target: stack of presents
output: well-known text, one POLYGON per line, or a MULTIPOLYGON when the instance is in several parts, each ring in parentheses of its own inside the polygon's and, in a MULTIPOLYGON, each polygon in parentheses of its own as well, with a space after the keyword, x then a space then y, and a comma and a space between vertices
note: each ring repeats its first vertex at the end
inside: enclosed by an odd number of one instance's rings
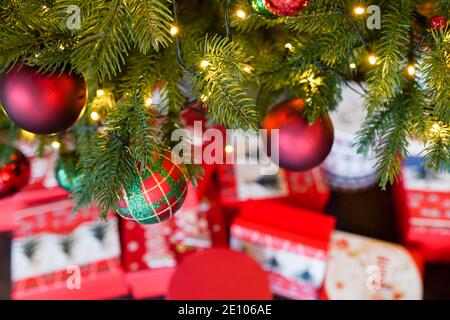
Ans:
POLYGON ((350 192, 376 184, 371 159, 356 154, 351 142, 364 116, 355 112, 362 104, 349 96, 351 89, 343 92, 345 102, 333 116, 336 140, 332 152, 322 166, 306 172, 291 172, 245 160, 253 150, 244 149, 241 155, 235 151, 235 163, 204 166, 205 174, 197 189, 190 185, 187 197, 182 207, 173 218, 158 224, 144 226, 111 213, 106 221, 100 221, 100 210, 94 207, 74 213, 70 196, 56 185, 53 168, 56 155, 52 152, 41 158, 33 158, 33 147, 26 143, 19 148, 29 156, 32 166, 32 181, 28 187, 14 196, 0 200, 0 232, 10 231, 12 235, 11 258, 11 298, 16 299, 105 299, 128 296, 139 299, 165 296, 173 273, 186 257, 204 250, 220 247, 242 252, 252 258, 267 274, 273 296, 292 299, 423 299, 423 265, 428 262, 450 263, 450 175, 446 173, 437 174, 424 168, 420 144, 411 143, 410 157, 404 162, 401 179, 394 185, 393 201, 396 205, 402 244, 395 244, 337 230, 335 217, 324 213, 332 189, 346 189, 350 192))
POLYGON ((159 224, 145 225, 122 219, 112 212, 106 221, 99 221, 100 211, 94 207, 73 213, 73 204, 67 193, 58 187, 53 176, 54 155, 32 160, 33 182, 19 194, 1 200, 0 231, 12 230, 11 269, 12 299, 106 299, 130 295, 135 298, 161 297, 165 295, 172 275, 181 261, 193 253, 215 247, 225 247, 242 252, 254 259, 267 274, 273 295, 290 299, 421 299, 423 294, 422 279, 424 262, 450 262, 450 178, 448 174, 437 174, 424 169, 421 159, 415 152, 413 143, 410 158, 405 161, 401 180, 394 188, 394 201, 398 206, 397 214, 400 223, 403 244, 395 244, 336 230, 334 217, 323 212, 331 194, 325 169, 320 167, 307 172, 288 172, 282 169, 269 173, 257 164, 225 164, 206 167, 206 177, 197 189, 190 185, 188 195, 183 206, 172 219, 159 224))

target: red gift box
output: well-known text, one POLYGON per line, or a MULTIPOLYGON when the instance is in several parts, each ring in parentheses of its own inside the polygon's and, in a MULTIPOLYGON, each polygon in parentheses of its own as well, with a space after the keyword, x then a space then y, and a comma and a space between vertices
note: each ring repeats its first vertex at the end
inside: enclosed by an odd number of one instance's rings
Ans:
POLYGON ((248 164, 244 164, 230 165, 227 164, 219 166, 220 200, 222 205, 229 208, 238 208, 247 201, 256 200, 284 199, 306 209, 317 211, 322 211, 327 203, 330 193, 325 175, 320 168, 316 168, 310 171, 304 172, 291 172, 280 169, 277 174, 265 174, 258 165, 248 164))
POLYGON ((271 171, 265 174, 264 169, 258 165, 252 164, 239 164, 235 165, 226 164, 219 166, 218 171, 220 194, 220 203, 228 227, 231 223, 232 219, 237 215, 241 206, 249 201, 279 200, 288 203, 307 209, 318 212, 323 211, 329 198, 330 192, 325 175, 319 167, 307 172, 291 172, 281 169, 275 174, 271 171))
POLYGON ((189 254, 215 246, 227 246, 227 240, 224 224, 218 207, 214 205, 213 198, 198 199, 196 191, 192 184, 189 184, 188 194, 182 207, 172 218, 162 223, 150 225, 141 225, 133 221, 122 220, 121 229, 123 254, 122 259, 123 267, 127 272, 127 278, 134 298, 141 298, 165 295, 170 278, 179 261, 189 254))
POLYGON ((21 192, 12 198, 3 200, 0 206, 5 209, 2 213, 10 216, 14 222, 14 228, 12 244, 12 298, 17 299, 108 299, 128 294, 128 288, 124 279, 120 264, 120 245, 118 229, 118 222, 116 216, 109 216, 107 222, 100 221, 100 209, 92 208, 81 210, 76 213, 72 212, 74 204, 68 197, 67 193, 59 189, 46 189, 32 192, 21 192))
POLYGON ((231 248, 245 252, 257 261, 268 273, 273 293, 293 299, 319 299, 320 291, 324 281, 329 242, 330 236, 335 224, 335 219, 330 216, 287 205, 275 200, 251 201, 244 204, 240 213, 234 221, 231 227, 231 248))
POLYGON ((432 170, 425 169, 423 165, 423 157, 413 156, 419 152, 412 151, 413 155, 406 160, 402 168, 402 179, 399 180, 394 187, 395 203, 397 207, 399 222, 401 229, 402 239, 405 244, 415 247, 419 250, 425 261, 430 262, 450 262, 450 174, 444 172, 436 173, 432 170))
POLYGON ((323 299, 340 300, 403 300, 422 299, 423 291, 422 285, 423 263, 419 254, 413 250, 408 250, 400 245, 348 233, 339 231, 335 231, 332 236, 326 277, 323 295, 323 299))

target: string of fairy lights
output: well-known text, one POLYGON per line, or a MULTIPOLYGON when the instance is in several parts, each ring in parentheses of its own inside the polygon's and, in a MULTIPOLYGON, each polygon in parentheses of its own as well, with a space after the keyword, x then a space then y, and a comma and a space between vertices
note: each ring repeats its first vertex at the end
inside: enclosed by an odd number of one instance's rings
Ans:
MULTIPOLYGON (((169 33, 175 40, 178 52, 177 56, 179 65, 184 69, 184 65, 182 61, 182 56, 180 40, 180 27, 178 22, 176 1, 172 1, 173 5, 173 23, 169 29, 169 33)), ((236 7, 231 15, 232 9, 231 0, 227 0, 226 14, 225 19, 227 37, 231 39, 230 22, 230 16, 232 15, 241 21, 247 19, 254 13, 249 13, 241 7, 236 7)), ((379 58, 375 54, 369 47, 358 29, 358 27, 352 17, 345 11, 340 11, 337 13, 345 14, 350 20, 362 44, 365 48, 367 52, 367 60, 368 64, 374 66, 379 62, 379 58)), ((430 135, 434 137, 447 135, 448 131, 442 123, 434 122, 430 129, 430 135)), ((357 17, 365 16, 367 12, 367 7, 362 4, 355 4, 352 9, 353 15, 357 17)), ((411 57, 405 68, 406 75, 414 77, 418 74, 414 62, 411 57)), ((102 116, 100 112, 94 110, 90 112, 89 117, 93 122, 98 123, 102 120, 102 116)), ((414 48, 414 52, 411 56, 412 58, 425 41, 430 36, 431 32, 430 30, 414 48)), ((206 70, 210 66, 210 62, 204 58, 199 61, 199 66, 202 70, 206 70)), ((149 93, 144 101, 146 107, 150 107, 154 104, 152 93, 149 93)), ((107 89, 99 88, 96 92, 96 98, 101 98, 105 96, 107 89)), ((35 135, 22 129, 22 136, 27 139, 32 139, 35 135)), ((287 42, 284 46, 287 51, 291 53, 295 49, 291 42, 287 42)), ((61 143, 56 139, 51 142, 52 148, 57 149, 61 148, 61 143)), ((249 65, 245 65, 242 70, 250 75, 254 69, 249 65)), ((349 69, 357 69, 357 64, 353 61, 349 61, 349 69)), ((206 102, 209 96, 207 93, 198 98, 203 102, 206 102)), ((330 69, 330 71, 338 71, 330 69)))

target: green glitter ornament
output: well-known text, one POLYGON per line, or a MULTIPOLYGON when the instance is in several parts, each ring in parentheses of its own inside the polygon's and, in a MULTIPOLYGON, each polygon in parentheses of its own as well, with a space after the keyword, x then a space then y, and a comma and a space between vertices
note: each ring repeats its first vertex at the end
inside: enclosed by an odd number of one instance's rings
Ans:
POLYGON ((124 200, 117 211, 123 218, 133 220, 141 224, 155 224, 166 220, 173 216, 177 210, 181 208, 187 193, 187 179, 182 167, 172 161, 170 153, 159 156, 155 162, 148 165, 146 169, 142 171, 136 168, 136 172, 132 186, 124 191, 124 200))
POLYGON ((77 158, 74 153, 69 153, 61 156, 58 160, 55 170, 55 176, 59 186, 66 191, 71 192, 79 186, 81 182, 80 179, 80 175, 76 168, 76 162, 77 158))
POLYGON ((266 0, 249 0, 248 2, 249 6, 253 12, 259 15, 269 18, 276 18, 277 16, 270 11, 267 7, 266 4, 266 0))

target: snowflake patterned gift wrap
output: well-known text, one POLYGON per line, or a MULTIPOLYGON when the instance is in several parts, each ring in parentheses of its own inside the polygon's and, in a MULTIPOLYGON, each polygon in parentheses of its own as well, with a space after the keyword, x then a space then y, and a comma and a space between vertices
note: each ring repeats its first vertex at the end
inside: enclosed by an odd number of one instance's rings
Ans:
POLYGON ((325 275, 328 253, 328 248, 330 237, 336 221, 333 217, 287 205, 276 200, 267 200, 265 201, 250 201, 244 204, 240 213, 236 218, 231 227, 231 248, 244 252, 257 261, 268 273, 271 286, 273 293, 282 296, 293 299, 319 299, 325 275))
POLYGON ((400 245, 339 231, 335 231, 332 236, 325 284, 324 297, 333 300, 413 300, 422 299, 422 279, 421 274, 423 267, 420 257, 415 251, 409 251, 400 245))
POLYGON ((404 243, 417 248, 421 253, 425 261, 430 262, 450 262, 450 174, 443 170, 437 173, 434 170, 426 169, 423 163, 425 160, 421 156, 424 146, 416 142, 411 142, 409 149, 410 157, 405 160, 402 170, 402 178, 395 186, 395 203, 397 207, 399 222, 401 229, 404 243))

